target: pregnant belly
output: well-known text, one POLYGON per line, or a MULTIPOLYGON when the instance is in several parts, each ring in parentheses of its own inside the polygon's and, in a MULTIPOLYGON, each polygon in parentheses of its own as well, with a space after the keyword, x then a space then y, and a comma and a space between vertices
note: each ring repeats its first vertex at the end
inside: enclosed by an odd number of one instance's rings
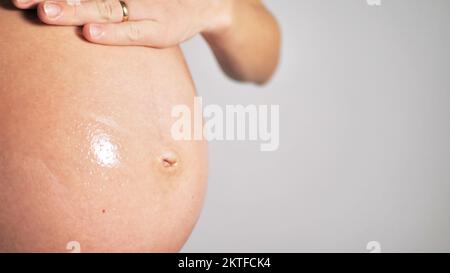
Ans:
POLYGON ((111 47, 89 44, 79 37, 76 28, 43 26, 16 10, 0 7, 0 162, 0 251, 66 251, 66 245, 80 245, 82 252, 96 251, 178 251, 187 239, 199 215, 205 189, 207 168, 205 143, 198 141, 174 141, 169 133, 174 120, 171 116, 172 106, 183 104, 192 107, 195 90, 179 48, 161 50, 139 47, 111 47))

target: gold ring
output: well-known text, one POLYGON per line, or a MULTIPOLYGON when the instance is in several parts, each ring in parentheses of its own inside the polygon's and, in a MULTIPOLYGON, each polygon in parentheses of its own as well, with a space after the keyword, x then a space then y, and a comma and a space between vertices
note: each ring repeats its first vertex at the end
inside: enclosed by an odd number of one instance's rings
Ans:
POLYGON ((122 23, 123 22, 124 22, 128 21, 129 17, 129 12, 128 7, 125 2, 121 1, 119 1, 121 5, 123 13, 122 23))

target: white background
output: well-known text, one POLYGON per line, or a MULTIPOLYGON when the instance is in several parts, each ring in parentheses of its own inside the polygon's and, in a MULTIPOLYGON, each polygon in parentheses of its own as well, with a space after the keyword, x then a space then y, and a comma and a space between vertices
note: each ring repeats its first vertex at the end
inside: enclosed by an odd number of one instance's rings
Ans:
POLYGON ((280 149, 276 152, 260 152, 258 142, 211 142, 209 186, 204 209, 195 230, 182 251, 188 252, 269 251, 358 251, 365 252, 368 241, 379 241, 383 251, 450 251, 450 0, 383 0, 380 7, 369 7, 365 0, 265 0, 280 22, 283 32, 283 55, 280 67, 272 82, 263 88, 231 82, 221 73, 208 47, 201 38, 196 38, 183 45, 199 93, 207 104, 280 104, 280 149))

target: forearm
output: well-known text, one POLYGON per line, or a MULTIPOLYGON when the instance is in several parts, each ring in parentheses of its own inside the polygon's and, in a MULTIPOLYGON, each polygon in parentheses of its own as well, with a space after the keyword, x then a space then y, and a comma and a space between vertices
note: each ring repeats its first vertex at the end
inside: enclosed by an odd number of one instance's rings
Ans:
POLYGON ((262 84, 268 81, 274 73, 278 63, 280 47, 280 32, 276 20, 272 15, 259 0, 222 0, 223 4, 220 17, 221 23, 212 28, 207 30, 202 33, 204 37, 209 44, 222 68, 227 75, 236 80, 252 82, 262 84))

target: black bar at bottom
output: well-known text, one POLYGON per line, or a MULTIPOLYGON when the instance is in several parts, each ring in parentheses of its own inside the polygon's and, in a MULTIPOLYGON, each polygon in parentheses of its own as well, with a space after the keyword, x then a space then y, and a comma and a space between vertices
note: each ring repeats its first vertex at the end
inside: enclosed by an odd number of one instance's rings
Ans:
POLYGON ((103 271, 110 269, 116 272, 162 272, 274 272, 296 272, 325 269, 359 269, 363 271, 369 268, 373 270, 381 270, 392 269, 393 264, 403 269, 410 267, 416 269, 421 266, 436 265, 440 264, 448 266, 450 254, 339 254, 305 254, 283 253, 244 253, 240 254, 232 253, 223 253, 219 254, 201 253, 153 254, 84 254, 0 254, 0 262, 4 268, 8 264, 9 268, 17 269, 23 266, 60 269, 64 271, 68 269, 75 270, 79 272, 91 272, 92 269, 97 268, 103 271))

